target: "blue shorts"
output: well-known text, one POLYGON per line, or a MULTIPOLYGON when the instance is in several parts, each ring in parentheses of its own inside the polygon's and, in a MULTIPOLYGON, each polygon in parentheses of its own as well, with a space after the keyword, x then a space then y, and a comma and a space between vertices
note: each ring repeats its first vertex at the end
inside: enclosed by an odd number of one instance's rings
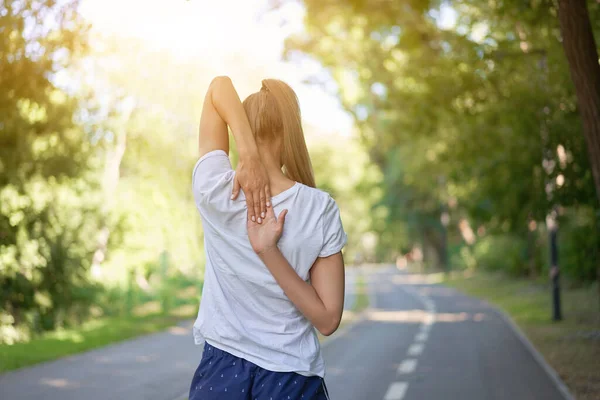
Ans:
POLYGON ((194 374, 189 391, 189 400, 325 400, 329 399, 324 381, 321 377, 315 376, 308 377, 292 372, 274 372, 266 370, 244 359, 232 355, 205 342, 202 359, 194 374))

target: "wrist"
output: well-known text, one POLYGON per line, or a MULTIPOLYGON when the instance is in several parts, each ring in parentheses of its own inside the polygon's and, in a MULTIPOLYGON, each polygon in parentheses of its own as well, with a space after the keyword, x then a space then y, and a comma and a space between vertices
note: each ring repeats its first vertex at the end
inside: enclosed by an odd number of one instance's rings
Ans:
POLYGON ((237 147, 240 161, 247 162, 257 162, 261 161, 260 154, 259 156, 258 150, 255 143, 251 140, 246 143, 241 143, 238 140, 237 147))
POLYGON ((265 248, 260 251, 257 252, 257 255, 262 259, 271 255, 279 253, 279 249, 276 244, 265 248))

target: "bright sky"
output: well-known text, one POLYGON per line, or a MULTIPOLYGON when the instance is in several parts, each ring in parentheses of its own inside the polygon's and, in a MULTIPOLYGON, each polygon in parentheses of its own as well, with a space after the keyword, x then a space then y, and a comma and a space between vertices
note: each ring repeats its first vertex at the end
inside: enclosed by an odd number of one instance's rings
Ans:
MULTIPOLYGON (((183 59, 199 59, 224 74, 231 76, 234 81, 243 79, 247 71, 265 71, 265 77, 274 77, 286 81, 295 89, 299 97, 304 118, 310 124, 321 130, 350 135, 352 128, 352 120, 341 108, 337 99, 314 86, 301 83, 304 78, 321 70, 316 63, 297 64, 286 63, 281 60, 284 39, 291 33, 302 30, 303 8, 297 4, 288 5, 280 11, 265 13, 268 0, 83 0, 82 13, 92 24, 94 29, 104 32, 141 38, 152 48, 171 52, 175 57, 183 59), (232 54, 244 61, 243 66, 230 64, 232 54)), ((255 90, 259 88, 260 82, 256 82, 255 90)), ((247 93, 239 93, 243 98, 247 93)))

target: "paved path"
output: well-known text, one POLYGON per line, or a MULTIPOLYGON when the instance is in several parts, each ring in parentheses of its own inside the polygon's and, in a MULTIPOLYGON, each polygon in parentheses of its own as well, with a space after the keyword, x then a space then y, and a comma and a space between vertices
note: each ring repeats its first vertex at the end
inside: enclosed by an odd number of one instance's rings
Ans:
POLYGON ((327 382, 332 399, 355 400, 419 400, 423 399, 466 400, 565 400, 545 370, 541 367, 511 328, 495 310, 479 301, 460 294, 451 289, 427 282, 427 277, 400 273, 394 268, 378 268, 369 273, 369 286, 374 293, 375 303, 365 319, 339 338, 325 346, 324 355, 328 369, 327 382))
MULTIPOLYGON (((393 268, 368 269, 368 284, 372 292, 372 304, 364 319, 325 344, 323 352, 328 368, 326 380, 333 400, 416 400, 427 399, 462 400, 526 400, 531 399, 564 400, 548 375, 497 312, 480 302, 430 282, 422 277, 402 273, 393 268)), ((0 399, 21 400, 121 399, 128 400, 176 400, 186 393, 193 373, 201 356, 200 346, 194 346, 191 336, 191 321, 165 331, 149 335, 81 354, 0 375, 0 399)), ((349 270, 347 282, 347 307, 352 307, 356 272, 349 270)))
POLYGON ((201 355, 200 347, 194 346, 191 334, 191 321, 180 326, 158 333, 148 335, 98 349, 0 375, 0 400, 108 400, 172 400, 180 395, 184 387, 188 386, 201 355))
MULTIPOLYGON (((125 400, 179 400, 188 391, 192 376, 201 358, 201 346, 194 346, 191 329, 194 321, 186 321, 165 331, 140 337, 102 348, 25 368, 0 375, 0 400, 104 400, 108 399, 125 400)), ((351 309, 356 298, 355 291, 356 271, 349 270, 347 274, 345 307, 351 309)))

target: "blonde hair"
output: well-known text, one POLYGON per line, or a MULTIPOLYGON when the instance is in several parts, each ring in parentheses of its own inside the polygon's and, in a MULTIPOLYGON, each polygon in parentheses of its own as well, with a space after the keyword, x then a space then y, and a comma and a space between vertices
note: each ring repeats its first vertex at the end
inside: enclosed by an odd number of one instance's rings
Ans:
POLYGON ((243 103, 252 131, 257 143, 280 140, 281 146, 281 162, 285 175, 291 179, 311 187, 315 187, 315 181, 311 161, 307 148, 302 127, 300 109, 298 99, 292 88, 284 82, 276 79, 264 79, 262 83, 261 90, 248 96, 243 103))

